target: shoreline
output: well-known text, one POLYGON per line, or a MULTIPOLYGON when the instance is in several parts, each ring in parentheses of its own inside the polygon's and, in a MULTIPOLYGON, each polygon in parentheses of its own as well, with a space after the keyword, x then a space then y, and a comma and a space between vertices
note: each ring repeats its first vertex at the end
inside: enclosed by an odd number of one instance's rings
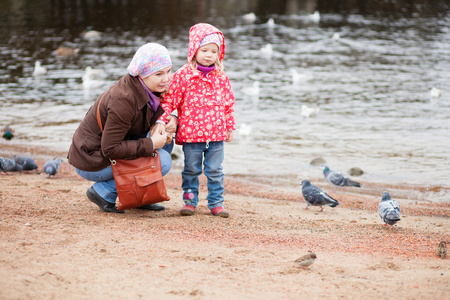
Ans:
MULTIPOLYGON (((352 178, 362 183, 362 188, 357 188, 347 187, 346 189, 330 186, 321 175, 319 178, 316 173, 316 177, 309 178, 311 182, 325 191, 330 194, 338 192, 368 198, 381 199, 383 190, 389 190, 391 195, 395 195, 395 199, 399 201, 427 203, 450 203, 450 187, 437 185, 433 186, 414 184, 396 183, 362 180, 357 176, 352 178), (437 198, 441 200, 429 200, 437 198)), ((301 191, 300 178, 267 178, 264 176, 253 175, 225 174, 225 181, 238 182, 255 186, 263 190, 275 190, 276 194, 284 193, 284 197, 291 200, 302 198, 301 191)), ((33 145, 25 145, 4 140, 0 140, 0 156, 11 157, 11 155, 29 155, 38 160, 47 160, 59 155, 67 163, 67 150, 55 150, 50 147, 46 147, 33 145)), ((178 160, 174 164, 168 175, 181 173, 182 167, 182 161, 178 160)), ((269 192, 263 193, 265 197, 270 197, 269 192)), ((240 193, 245 193, 245 191, 240 191, 240 193)))

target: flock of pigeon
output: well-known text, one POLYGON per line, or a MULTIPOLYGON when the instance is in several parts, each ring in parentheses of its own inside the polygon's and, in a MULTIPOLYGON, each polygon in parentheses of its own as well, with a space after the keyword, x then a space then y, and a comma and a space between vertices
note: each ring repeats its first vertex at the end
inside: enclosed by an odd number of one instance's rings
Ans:
MULTIPOLYGON (((24 155, 22 156, 17 156, 13 155, 12 158, 0 157, 0 174, 8 174, 8 172, 31 172, 38 169, 37 165, 33 158, 24 155)), ((56 157, 48 161, 44 164, 43 168, 45 173, 50 177, 52 177, 58 173, 62 159, 58 157, 56 157)), ((1 136, 7 140, 11 140, 14 136, 14 130, 7 124, 1 131, 1 136)))
MULTIPOLYGON (((310 206, 318 206, 322 209, 319 211, 323 211, 323 206, 327 205, 333 208, 339 205, 338 201, 327 194, 318 187, 311 184, 309 180, 302 180, 302 193, 307 205, 306 210, 310 206)), ((381 201, 378 207, 379 216, 383 222, 390 226, 395 225, 400 219, 400 214, 401 210, 399 204, 396 200, 392 199, 387 191, 384 191, 381 201)), ((357 187, 361 187, 361 184, 348 178, 339 172, 331 170, 327 165, 321 165, 325 179, 332 185, 340 187, 350 186, 357 187)))

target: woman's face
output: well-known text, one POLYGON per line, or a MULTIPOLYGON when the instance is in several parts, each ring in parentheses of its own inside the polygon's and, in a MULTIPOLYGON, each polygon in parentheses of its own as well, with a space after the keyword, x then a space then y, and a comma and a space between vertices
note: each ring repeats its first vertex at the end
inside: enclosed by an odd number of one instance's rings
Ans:
POLYGON ((149 90, 153 92, 158 92, 160 93, 165 92, 167 86, 171 79, 171 71, 172 67, 170 66, 169 66, 158 71, 142 79, 142 80, 149 90))
POLYGON ((197 63, 205 67, 211 66, 213 64, 218 60, 218 56, 219 50, 217 45, 213 43, 211 43, 203 46, 198 49, 195 56, 196 58, 197 63))

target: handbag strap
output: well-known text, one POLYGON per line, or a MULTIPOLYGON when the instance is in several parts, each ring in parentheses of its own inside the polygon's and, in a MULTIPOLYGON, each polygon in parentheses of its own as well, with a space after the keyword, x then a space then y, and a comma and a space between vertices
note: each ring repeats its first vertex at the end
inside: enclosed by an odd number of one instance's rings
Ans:
POLYGON ((97 107, 97 120, 99 127, 101 131, 102 133, 103 131, 103 129, 100 116, 100 103, 102 102, 104 95, 101 96, 103 97, 101 97, 97 107))

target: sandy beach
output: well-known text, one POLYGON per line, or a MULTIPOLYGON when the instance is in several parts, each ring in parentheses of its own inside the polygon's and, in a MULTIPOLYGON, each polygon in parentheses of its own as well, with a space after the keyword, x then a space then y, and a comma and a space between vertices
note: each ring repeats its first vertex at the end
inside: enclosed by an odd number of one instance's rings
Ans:
POLYGON ((212 216, 206 206, 206 192, 205 177, 201 178, 201 202, 195 215, 191 217, 180 217, 181 197, 181 176, 179 170, 173 170, 164 178, 171 200, 164 203, 166 211, 152 212, 132 209, 123 214, 102 213, 84 194, 92 183, 80 178, 66 161, 62 163, 60 172, 52 179, 41 171, 45 160, 56 155, 65 158, 65 154, 37 147, 28 147, 1 141, 0 156, 9 157, 13 154, 29 155, 37 160, 39 171, 28 174, 16 173, 0 176, 1 232, 0 287, 0 299, 293 299, 450 299, 450 258, 442 259, 436 255, 436 246, 441 241, 450 241, 450 202, 399 201, 402 207, 401 221, 391 229, 385 226, 379 218, 377 208, 381 196, 359 193, 355 188, 329 193, 342 204, 335 208, 326 207, 322 213, 316 206, 305 211, 306 204, 300 193, 284 192, 275 186, 260 185, 228 177, 225 182, 225 204, 232 216, 227 219, 212 216), (315 263, 308 268, 301 268, 293 261, 312 250, 317 256, 315 263))

